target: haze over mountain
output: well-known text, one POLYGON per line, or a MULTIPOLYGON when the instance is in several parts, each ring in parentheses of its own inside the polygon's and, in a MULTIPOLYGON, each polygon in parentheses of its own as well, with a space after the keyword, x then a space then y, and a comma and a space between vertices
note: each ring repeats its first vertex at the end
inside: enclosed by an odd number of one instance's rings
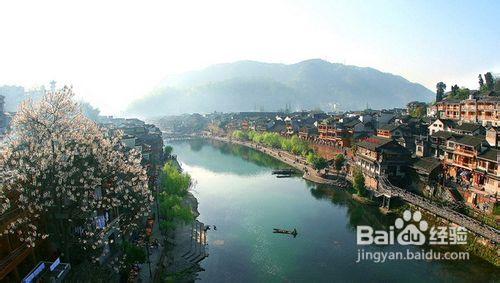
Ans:
POLYGON ((294 110, 320 109, 331 112, 335 106, 341 110, 356 110, 368 107, 375 109, 402 107, 410 101, 430 101, 434 96, 433 92, 419 84, 410 82, 400 76, 381 72, 373 68, 359 67, 333 63, 318 59, 312 59, 289 65, 251 61, 243 61, 214 65, 198 71, 193 71, 167 78, 156 91, 147 96, 132 103, 127 110, 128 115, 154 116, 196 112, 205 113, 216 111, 228 112, 235 111, 273 111, 287 108, 294 110))

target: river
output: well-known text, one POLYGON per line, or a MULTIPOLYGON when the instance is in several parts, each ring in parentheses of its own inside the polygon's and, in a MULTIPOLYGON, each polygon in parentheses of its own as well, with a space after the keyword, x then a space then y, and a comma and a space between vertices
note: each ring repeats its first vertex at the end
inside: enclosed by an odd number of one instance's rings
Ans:
MULTIPOLYGON (((199 220, 208 225, 215 225, 218 229, 208 231, 209 256, 200 263, 205 270, 197 275, 202 281, 211 282, 412 282, 492 282, 500 280, 499 269, 487 262, 472 255, 469 260, 455 261, 396 260, 379 263, 372 261, 357 262, 359 249, 370 252, 406 251, 408 246, 390 245, 378 245, 358 246, 356 242, 356 225, 369 225, 376 229, 388 230, 398 216, 387 216, 381 213, 377 207, 364 205, 354 201, 349 194, 339 189, 313 184, 302 179, 299 175, 291 178, 277 178, 271 174, 272 169, 287 167, 282 163, 257 151, 240 146, 204 140, 170 142, 184 170, 189 173, 196 182, 193 193, 199 202, 199 220), (272 228, 298 229, 297 237, 272 233, 272 228)), ((420 247, 410 246, 410 251, 421 251, 420 247)))

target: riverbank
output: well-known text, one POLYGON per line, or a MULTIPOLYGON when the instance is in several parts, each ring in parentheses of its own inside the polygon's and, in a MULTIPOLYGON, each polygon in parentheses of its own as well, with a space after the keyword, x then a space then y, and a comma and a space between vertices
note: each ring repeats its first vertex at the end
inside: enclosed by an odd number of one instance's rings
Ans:
MULTIPOLYGON (((474 255, 468 261, 411 261, 391 260, 383 264, 367 261, 355 264, 360 247, 356 243, 356 226, 369 224, 373 229, 387 230, 404 208, 389 216, 382 215, 377 206, 364 205, 354 200, 348 192, 322 185, 315 185, 298 177, 279 179, 270 173, 277 168, 290 168, 276 159, 251 148, 207 139, 195 138, 191 140, 171 143, 184 168, 196 181, 196 189, 192 191, 199 202, 200 221, 217 225, 217 230, 209 232, 210 255, 199 264, 205 271, 197 273, 196 277, 204 281, 246 282, 255 281, 263 282, 284 281, 320 281, 334 278, 341 281, 362 282, 369 274, 383 274, 386 281, 416 281, 420 278, 427 278, 431 282, 460 280, 483 282, 495 282, 498 276, 493 276, 499 271, 474 255), (296 228, 299 233, 296 238, 271 233, 273 228, 290 229, 296 228)), ((389 249, 394 252, 421 251, 421 247, 393 245, 389 249)), ((366 251, 378 251, 380 246, 363 246, 366 251)), ((458 251, 452 246, 450 251, 458 251)))
POLYGON ((330 179, 322 177, 319 172, 315 169, 301 156, 297 156, 283 150, 266 147, 256 143, 242 141, 226 137, 210 136, 203 136, 206 138, 219 141, 236 144, 251 148, 273 157, 303 173, 303 178, 314 183, 330 185, 346 189, 350 187, 350 183, 341 175, 335 175, 337 179, 330 179))
MULTIPOLYGON (((257 150, 281 161, 299 170, 304 173, 303 178, 318 184, 325 184, 337 186, 332 180, 326 179, 320 176, 318 172, 311 167, 302 157, 296 156, 285 151, 266 147, 256 143, 242 141, 230 138, 222 137, 206 136, 206 138, 223 142, 231 143, 240 145, 257 150)), ((498 252, 495 252, 496 244, 481 240, 469 242, 466 249, 497 266, 499 266, 499 261, 498 252)), ((376 202, 358 196, 352 193, 352 197, 355 201, 367 205, 376 205, 376 202)), ((383 209, 380 211, 385 214, 389 214, 391 210, 383 209)), ((471 236, 476 239, 476 235, 471 236)), ((433 216, 437 217, 439 216, 435 215, 433 216)), ((451 224, 452 222, 447 223, 451 224)))
MULTIPOLYGON (((196 280, 197 273, 202 270, 198 263, 208 256, 207 247, 207 241, 205 228, 205 224, 195 219, 200 215, 198 208, 198 199, 189 191, 182 201, 183 206, 190 208, 195 220, 190 223, 186 223, 178 222, 176 227, 172 232, 168 234, 166 242, 167 246, 167 251, 162 262, 164 267, 164 274, 160 277, 168 282, 191 282, 196 280)), ((175 163, 180 171, 183 171, 180 165, 175 159, 175 163)))

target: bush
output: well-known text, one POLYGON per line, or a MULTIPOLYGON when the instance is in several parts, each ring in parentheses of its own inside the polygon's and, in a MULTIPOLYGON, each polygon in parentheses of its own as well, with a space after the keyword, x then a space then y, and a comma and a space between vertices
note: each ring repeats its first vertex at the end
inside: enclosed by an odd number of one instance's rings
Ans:
POLYGON ((343 154, 340 154, 336 155, 334 162, 335 168, 335 169, 339 171, 342 167, 345 160, 345 158, 343 154))
POLYGON ((247 133, 239 130, 237 130, 233 132, 232 136, 237 139, 240 140, 248 140, 248 136, 247 133))
POLYGON ((354 172, 353 188, 355 189, 357 194, 360 196, 366 196, 365 178, 361 170, 362 169, 356 168, 354 172))
POLYGON ((320 170, 325 168, 329 165, 328 164, 327 160, 322 157, 319 156, 314 153, 309 153, 306 158, 307 162, 311 164, 315 169, 320 170))
POLYGON ((164 147, 164 155, 168 157, 170 156, 173 150, 173 147, 168 145, 164 147))

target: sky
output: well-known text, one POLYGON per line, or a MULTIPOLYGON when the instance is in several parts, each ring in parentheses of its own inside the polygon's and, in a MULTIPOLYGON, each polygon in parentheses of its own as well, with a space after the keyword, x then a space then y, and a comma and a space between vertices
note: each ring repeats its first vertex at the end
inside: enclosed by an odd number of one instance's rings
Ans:
POLYGON ((183 1, 39 1, 0 1, 0 85, 20 85, 29 88, 45 84, 52 80, 73 86, 79 98, 99 107, 104 114, 122 114, 127 105, 136 98, 146 95, 170 75, 203 68, 212 64, 249 60, 290 64, 313 58, 319 58, 334 62, 373 68, 399 75, 434 90, 437 81, 473 88, 477 88, 477 75, 489 71, 500 74, 500 24, 498 20, 500 1, 396 1, 314 1, 233 0, 183 1))

